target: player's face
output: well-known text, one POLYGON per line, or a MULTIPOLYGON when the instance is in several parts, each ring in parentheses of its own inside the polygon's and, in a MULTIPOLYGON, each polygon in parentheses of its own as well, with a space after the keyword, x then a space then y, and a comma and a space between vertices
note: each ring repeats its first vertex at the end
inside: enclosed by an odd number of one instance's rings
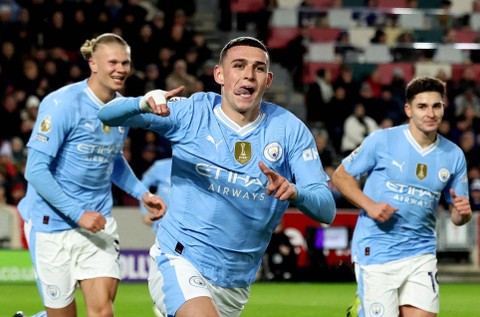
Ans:
POLYGON ((92 72, 95 76, 98 83, 99 83, 107 89, 117 91, 122 89, 131 71, 131 58, 129 49, 119 44, 110 44, 108 45, 104 44, 99 46, 93 55, 90 65, 92 72))
POLYGON ((237 46, 231 48, 227 53, 221 65, 216 66, 214 72, 216 82, 222 85, 222 92, 223 96, 222 105, 223 109, 226 113, 234 116, 237 112, 253 120, 259 112, 259 105, 266 89, 270 86, 273 76, 268 70, 268 58, 267 53, 258 48, 246 46, 237 46))
POLYGON ((405 111, 408 117, 417 129, 425 133, 436 132, 441 124, 444 113, 444 101, 439 93, 435 92, 422 92, 424 93, 417 94, 410 104, 406 104, 405 111))

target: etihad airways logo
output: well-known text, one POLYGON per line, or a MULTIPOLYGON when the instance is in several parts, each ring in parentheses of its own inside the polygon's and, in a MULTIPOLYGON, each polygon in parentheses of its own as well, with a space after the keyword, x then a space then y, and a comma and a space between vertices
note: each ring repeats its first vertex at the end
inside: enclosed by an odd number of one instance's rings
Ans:
POLYGON ((220 167, 203 163, 200 163, 196 165, 195 169, 198 174, 211 179, 211 181, 207 189, 208 191, 217 193, 226 196, 249 200, 262 201, 266 198, 266 190, 267 183, 262 183, 262 179, 241 174, 234 171, 224 169, 220 167))

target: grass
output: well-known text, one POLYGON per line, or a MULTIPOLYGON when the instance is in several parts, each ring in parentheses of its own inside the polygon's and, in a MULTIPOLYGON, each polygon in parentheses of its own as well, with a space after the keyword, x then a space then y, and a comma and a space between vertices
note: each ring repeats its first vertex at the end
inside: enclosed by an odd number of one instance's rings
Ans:
MULTIPOLYGON (((252 285, 251 297, 241 317, 279 317, 283 316, 318 317, 344 317, 346 308, 353 299, 356 287, 354 283, 268 283, 260 282, 252 285)), ((480 284, 441 284, 441 311, 438 317, 469 317, 480 316, 478 301, 480 290, 480 284)), ((15 311, 22 310, 27 314, 32 314, 43 309, 35 284, 15 284, 10 285, 2 284, 0 288, 0 317, 11 317, 15 311)), ((115 307, 116 317, 153 317, 151 302, 146 284, 130 284, 124 283, 120 285, 116 301, 115 307)), ((84 302, 79 292, 77 297, 79 317, 85 316, 84 302)))

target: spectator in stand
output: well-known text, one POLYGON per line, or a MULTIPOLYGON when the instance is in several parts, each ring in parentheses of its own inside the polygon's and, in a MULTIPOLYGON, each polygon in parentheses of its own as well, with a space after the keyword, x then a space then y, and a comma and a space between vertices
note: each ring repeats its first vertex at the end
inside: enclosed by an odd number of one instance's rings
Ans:
POLYGON ((472 131, 465 131, 460 135, 460 139, 458 145, 462 150, 466 158, 467 162, 467 168, 474 166, 480 166, 480 148, 476 141, 476 134, 472 131))
POLYGON ((295 253, 295 249, 290 240, 290 238, 286 233, 283 222, 281 221, 274 230, 266 250, 262 267, 263 268, 266 279, 272 281, 288 281, 294 279, 297 269, 297 254, 295 253))
POLYGON ((351 153, 355 149, 363 142, 364 138, 374 131, 379 129, 377 122, 372 118, 366 115, 366 111, 365 106, 361 103, 357 103, 354 107, 353 113, 349 116, 347 118, 344 123, 343 134, 341 142, 341 154, 344 158, 351 153))
POLYGON ((165 80, 166 89, 171 90, 176 87, 183 86, 185 87, 184 91, 180 95, 185 97, 190 96, 195 90, 196 77, 191 74, 187 73, 187 65, 185 60, 179 59, 174 62, 173 67, 173 71, 169 74, 167 76, 165 80))
POLYGON ((396 41, 395 47, 392 48, 392 55, 395 62, 416 62, 419 57, 419 53, 413 46, 414 42, 415 42, 413 33, 410 31, 406 31, 399 34, 396 41))
POLYGON ((467 108, 472 108, 476 116, 480 117, 480 100, 479 96, 475 92, 474 87, 468 86, 454 98, 453 103, 455 110, 455 116, 458 116, 466 111, 467 108))
POLYGON ((329 104, 334 94, 331 71, 327 69, 321 68, 317 70, 315 80, 307 86, 305 96, 305 102, 307 114, 306 117, 309 124, 317 122, 327 122, 331 115, 331 110, 329 104))
POLYGON ((342 87, 345 91, 345 96, 346 102, 350 103, 353 110, 354 103, 358 100, 359 96, 360 86, 361 88, 360 82, 354 78, 353 70, 351 66, 347 64, 341 64, 340 69, 339 76, 334 80, 333 84, 334 90, 338 87, 342 87))
POLYGON ((36 96, 32 95, 27 98, 24 109, 22 109, 20 115, 21 121, 21 125, 20 127, 21 131, 20 135, 19 135, 25 144, 30 136, 34 126, 37 119, 40 101, 40 99, 36 96))
POLYGON ((293 80, 293 86, 295 90, 303 92, 304 88, 303 79, 303 74, 304 56, 308 50, 308 46, 311 41, 310 31, 308 27, 302 27, 298 29, 298 33, 296 37, 289 41, 284 49, 282 49, 278 52, 279 54, 275 60, 278 60, 289 72, 293 80))
POLYGON ((474 179, 473 179, 470 185, 470 203, 472 207, 472 211, 476 212, 480 212, 480 178, 476 178, 474 179))
POLYGON ((132 57, 135 61, 135 68, 140 71, 145 71, 147 65, 157 62, 160 47, 160 43, 159 39, 155 38, 153 30, 151 24, 145 21, 139 28, 138 34, 136 35, 135 40, 132 45, 132 57))
POLYGON ((16 136, 21 135, 21 111, 20 106, 16 98, 14 93, 8 92, 2 96, 0 108, 0 140, 8 140, 16 136))
POLYGON ((330 109, 335 109, 332 115, 328 120, 324 122, 333 146, 336 152, 340 154, 341 148, 341 140, 343 133, 343 126, 344 122, 348 116, 352 113, 353 109, 353 101, 347 98, 347 92, 344 86, 336 86, 334 89, 334 95, 331 100, 329 106, 330 109))

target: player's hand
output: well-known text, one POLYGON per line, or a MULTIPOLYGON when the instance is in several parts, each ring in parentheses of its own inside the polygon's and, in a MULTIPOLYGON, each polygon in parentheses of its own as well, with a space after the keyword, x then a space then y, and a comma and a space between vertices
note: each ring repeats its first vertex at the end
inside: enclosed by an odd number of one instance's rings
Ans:
POLYGON ((466 196, 457 196, 454 189, 450 188, 450 193, 453 199, 453 205, 460 219, 454 219, 452 216, 452 221, 457 225, 461 225, 469 221, 470 220, 472 216, 472 212, 470 203, 466 196))
POLYGON ((142 195, 142 202, 145 207, 149 212, 151 214, 147 214, 148 217, 149 215, 150 220, 153 221, 159 219, 163 217, 166 211, 167 207, 165 202, 159 197, 148 192, 142 195))
POLYGON ((105 227, 106 222, 106 218, 100 213, 96 211, 85 211, 80 218, 78 222, 78 225, 83 228, 88 230, 94 233, 96 233, 104 229, 105 227))
POLYGON ((376 203, 370 208, 368 208, 367 213, 369 217, 382 223, 386 222, 388 220, 392 217, 394 213, 398 211, 398 208, 395 208, 388 204, 388 203, 383 202, 381 203, 376 203))
POLYGON ((169 91, 157 90, 153 90, 149 92, 142 97, 140 101, 140 109, 144 112, 150 112, 164 117, 169 115, 170 111, 167 105, 167 100, 180 94, 185 88, 184 86, 179 86, 179 87, 169 91))
POLYGON ((261 160, 259 166, 262 172, 266 175, 268 180, 267 192, 268 196, 273 194, 275 198, 279 199, 282 201, 289 200, 293 200, 297 199, 297 192, 294 186, 284 177, 273 170, 268 168, 261 160))

